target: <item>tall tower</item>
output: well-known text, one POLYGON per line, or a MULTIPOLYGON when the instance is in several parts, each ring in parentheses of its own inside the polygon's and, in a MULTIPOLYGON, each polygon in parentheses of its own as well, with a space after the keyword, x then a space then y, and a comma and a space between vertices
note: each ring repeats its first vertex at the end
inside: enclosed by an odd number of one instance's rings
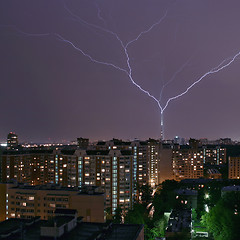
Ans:
POLYGON ((161 114, 161 134, 160 138, 163 142, 164 138, 164 125, 163 118, 163 114, 161 114))

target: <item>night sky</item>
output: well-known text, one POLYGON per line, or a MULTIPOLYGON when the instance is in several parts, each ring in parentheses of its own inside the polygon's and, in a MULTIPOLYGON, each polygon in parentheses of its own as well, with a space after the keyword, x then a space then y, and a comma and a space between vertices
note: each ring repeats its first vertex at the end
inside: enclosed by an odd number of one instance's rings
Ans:
MULTIPOLYGON (((64 7, 64 2, 57 0, 0 0, 0 100, 1 104, 0 125, 0 141, 6 140, 7 133, 14 130, 19 136, 20 141, 42 142, 72 140, 78 137, 86 137, 92 140, 117 138, 130 139, 138 138, 143 139, 160 137, 160 111, 156 102, 133 85, 125 73, 112 67, 95 63, 67 43, 59 40, 57 33, 97 60, 111 63, 128 70, 126 57, 119 41, 111 34, 85 24, 80 19, 115 32, 125 44, 156 23, 167 13, 166 17, 148 33, 143 35, 128 48, 134 80, 159 100, 162 85, 171 80, 164 89, 161 103, 164 105, 168 99, 182 92, 205 73, 217 66, 224 60, 240 52, 240 0, 87 0, 66 0, 65 4, 72 14, 64 7), (35 34, 50 34, 48 35, 28 35, 24 33, 35 34)), ((229 137, 240 140, 240 113, 239 109, 240 97, 240 59, 236 59, 230 66, 219 72, 205 78, 185 95, 177 100, 172 101, 164 112, 165 138, 171 138, 175 136, 214 139, 222 137, 229 137)))

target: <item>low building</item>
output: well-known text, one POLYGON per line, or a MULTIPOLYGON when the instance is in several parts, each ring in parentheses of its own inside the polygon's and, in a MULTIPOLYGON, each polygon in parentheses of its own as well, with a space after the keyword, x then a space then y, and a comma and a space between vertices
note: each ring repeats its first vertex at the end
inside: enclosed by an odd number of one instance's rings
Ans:
POLYGON ((49 219, 54 216, 54 212, 56 208, 67 209, 74 209, 78 211, 78 216, 82 216, 84 221, 89 222, 105 222, 105 214, 104 193, 98 192, 98 188, 91 187, 87 188, 79 189, 75 187, 62 187, 58 185, 53 184, 32 186, 28 185, 19 184, 15 186, 7 184, 0 184, 0 188, 3 192, 3 196, 5 196, 5 203, 2 209, 3 213, 5 208, 6 214, 5 212, 6 219, 11 218, 21 218, 30 219, 38 216, 42 219, 49 219))
POLYGON ((27 240, 58 239, 71 240, 75 239, 88 240, 98 240, 102 239, 107 240, 144 240, 144 225, 136 224, 117 224, 95 223, 87 223, 78 218, 77 219, 72 216, 59 216, 49 221, 37 219, 9 219, 5 221, 0 223, 0 239, 8 240, 17 239, 27 240))
POLYGON ((198 191, 194 190, 186 189, 180 189, 175 191, 176 193, 176 197, 185 208, 197 208, 197 203, 198 191))
POLYGON ((228 178, 231 179, 240 179, 240 158, 239 156, 237 157, 229 157, 229 163, 228 161, 229 171, 228 178))
POLYGON ((240 185, 234 185, 232 186, 226 186, 222 188, 221 193, 222 196, 228 192, 239 192, 240 190, 240 185))
POLYGON ((191 234, 192 226, 191 224, 192 220, 191 215, 191 211, 189 208, 188 210, 184 209, 182 210, 173 210, 170 216, 169 223, 168 221, 168 226, 166 230, 166 239, 172 239, 170 238, 174 237, 174 239, 189 239, 191 238, 191 234))
POLYGON ((72 209, 56 209, 55 212, 55 216, 48 221, 40 228, 40 236, 42 237, 46 237, 55 238, 53 239, 59 238, 65 234, 66 234, 72 231, 77 225, 77 211, 72 209))

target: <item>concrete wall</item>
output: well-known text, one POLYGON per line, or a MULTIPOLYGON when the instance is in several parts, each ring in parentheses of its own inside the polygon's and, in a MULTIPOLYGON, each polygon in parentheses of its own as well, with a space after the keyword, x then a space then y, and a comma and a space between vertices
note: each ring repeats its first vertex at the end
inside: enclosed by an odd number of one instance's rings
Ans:
POLYGON ((161 149, 160 152, 159 170, 159 182, 161 183, 166 180, 172 180, 173 178, 173 174, 172 157, 172 149, 161 149))
POLYGON ((97 222, 101 223, 105 222, 104 202, 104 195, 80 195, 82 197, 79 197, 79 195, 74 195, 75 196, 71 196, 70 208, 72 209, 76 209, 78 212, 78 216, 82 216, 84 222, 97 222))

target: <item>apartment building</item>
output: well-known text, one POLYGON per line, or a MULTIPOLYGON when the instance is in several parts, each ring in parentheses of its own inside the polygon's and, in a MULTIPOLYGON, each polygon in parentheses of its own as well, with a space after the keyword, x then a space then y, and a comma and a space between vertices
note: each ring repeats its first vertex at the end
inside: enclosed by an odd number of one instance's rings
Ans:
POLYGON ((240 177, 240 157, 238 156, 239 157, 235 156, 237 157, 229 157, 228 165, 229 169, 228 176, 229 179, 239 179, 240 177))
POLYGON ((1 197, 4 198, 2 202, 7 204, 1 204, 0 208, 1 216, 1 221, 10 218, 22 218, 29 219, 38 216, 44 220, 52 218, 56 209, 73 209, 77 210, 79 216, 83 217, 83 220, 87 222, 105 222, 105 212, 104 193, 98 191, 98 189, 90 188, 85 188, 80 190, 76 187, 68 188, 53 184, 30 186, 32 185, 16 184, 7 184, 1 183, 0 185, 1 197))
POLYGON ((50 183, 59 184, 64 187, 80 187, 93 185, 101 187, 104 192, 106 192, 106 207, 111 207, 113 213, 118 205, 122 206, 123 210, 129 209, 132 205, 135 193, 135 185, 137 181, 136 173, 137 168, 134 164, 134 159, 131 151, 127 150, 122 150, 113 149, 109 150, 45 150, 23 151, 6 151, 3 155, 2 163, 3 173, 3 183, 13 179, 19 182, 33 185, 45 184, 50 183))
POLYGON ((100 187, 105 192, 106 196, 106 207, 111 207, 113 214, 118 205, 121 206, 124 211, 128 210, 132 206, 135 194, 136 175, 134 173, 134 169, 133 156, 131 151, 127 150, 114 150, 86 150, 79 151, 78 162, 79 177, 78 175, 79 186, 84 185, 95 185, 100 187))
POLYGON ((201 149, 196 148, 192 148, 188 146, 183 146, 173 150, 173 169, 174 179, 178 181, 185 179, 196 179, 202 177, 203 177, 203 150, 201 149))
POLYGON ((226 163, 226 148, 225 148, 218 146, 213 146, 207 145, 209 146, 203 146, 203 158, 204 164, 217 165, 221 165, 226 163))

